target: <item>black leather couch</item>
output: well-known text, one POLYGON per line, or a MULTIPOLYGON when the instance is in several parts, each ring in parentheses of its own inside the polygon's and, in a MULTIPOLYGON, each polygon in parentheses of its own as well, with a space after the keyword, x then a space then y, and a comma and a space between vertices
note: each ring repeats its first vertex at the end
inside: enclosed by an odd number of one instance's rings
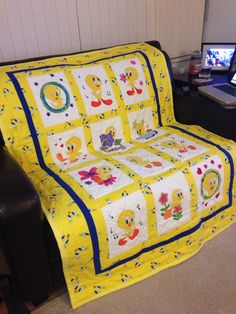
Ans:
MULTIPOLYGON (((60 255, 55 238, 49 225, 42 212, 39 198, 33 186, 26 175, 18 164, 10 155, 5 147, 0 133, 0 236, 4 246, 4 251, 12 274, 19 291, 25 300, 30 300, 36 305, 47 298, 49 292, 58 288, 64 284, 64 279, 60 255)), ((191 102, 197 100, 191 97, 175 94, 175 113, 177 118, 180 122, 188 124, 195 123, 194 118, 194 106, 191 102), (185 106, 187 101, 188 107, 185 106)), ((168 65, 174 87, 174 83, 171 65, 168 55, 164 52, 168 65)), ((154 46, 160 48, 159 42, 152 40, 149 44, 154 46)), ((38 60, 43 58, 38 58, 24 61, 38 60)))

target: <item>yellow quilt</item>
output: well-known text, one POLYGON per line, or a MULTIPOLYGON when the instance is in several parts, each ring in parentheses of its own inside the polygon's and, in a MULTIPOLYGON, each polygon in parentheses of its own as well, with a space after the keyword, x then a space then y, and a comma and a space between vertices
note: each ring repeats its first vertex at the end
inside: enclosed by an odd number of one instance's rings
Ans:
POLYGON ((73 308, 94 299, 135 283, 161 270, 186 260, 198 251, 206 241, 230 225, 236 218, 235 201, 236 194, 233 189, 235 184, 234 166, 236 159, 236 145, 196 126, 181 125, 176 122, 173 113, 172 92, 169 75, 164 56, 159 50, 144 43, 140 43, 92 52, 3 67, 0 73, 0 117, 1 129, 8 149, 27 173, 38 191, 44 213, 53 229, 61 254, 64 272, 73 308))

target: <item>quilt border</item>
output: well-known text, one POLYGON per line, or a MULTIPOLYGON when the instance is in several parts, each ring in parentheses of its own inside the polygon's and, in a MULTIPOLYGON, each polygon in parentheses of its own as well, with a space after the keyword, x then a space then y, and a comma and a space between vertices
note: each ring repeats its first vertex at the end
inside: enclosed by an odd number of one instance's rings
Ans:
MULTIPOLYGON (((210 219, 222 211, 228 208, 232 205, 232 190, 234 171, 234 164, 231 155, 224 149, 218 145, 206 139, 192 133, 179 127, 172 125, 168 126, 190 135, 216 147, 226 155, 230 163, 230 170, 229 199, 229 203, 216 211, 205 217, 200 219, 199 223, 190 229, 178 234, 171 238, 148 247, 144 248, 135 254, 117 262, 104 269, 101 268, 99 249, 99 243, 95 225, 89 210, 83 201, 75 192, 72 188, 47 166, 44 160, 38 138, 38 134, 34 125, 28 105, 15 74, 16 73, 22 72, 30 70, 31 71, 47 68, 66 66, 78 66, 78 64, 58 64, 56 65, 39 67, 34 69, 24 69, 15 71, 7 72, 7 74, 12 81, 24 110, 35 148, 36 154, 41 168, 54 178, 55 181, 63 187, 80 208, 87 222, 90 231, 92 242, 94 257, 94 265, 95 273, 97 274, 105 272, 130 261, 145 253, 189 235, 195 232, 201 227, 202 223, 210 219)), ((97 60, 82 64, 86 65, 103 60, 110 59, 135 53, 141 53, 147 63, 152 82, 157 104, 158 104, 158 115, 160 126, 162 126, 160 108, 158 94, 158 90, 155 81, 153 72, 150 63, 146 54, 138 50, 136 50, 131 52, 99 59, 97 60)))

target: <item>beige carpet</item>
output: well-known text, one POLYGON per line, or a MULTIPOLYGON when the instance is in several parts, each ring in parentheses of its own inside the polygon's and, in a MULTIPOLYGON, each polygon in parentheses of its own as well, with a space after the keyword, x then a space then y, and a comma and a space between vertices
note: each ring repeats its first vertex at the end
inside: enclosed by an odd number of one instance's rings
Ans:
POLYGON ((143 281, 132 286, 91 302, 73 311, 70 306, 69 297, 66 293, 35 310, 32 314, 145 314, 236 314, 236 223, 234 225, 208 242, 199 253, 187 261, 181 264, 163 271, 143 281))

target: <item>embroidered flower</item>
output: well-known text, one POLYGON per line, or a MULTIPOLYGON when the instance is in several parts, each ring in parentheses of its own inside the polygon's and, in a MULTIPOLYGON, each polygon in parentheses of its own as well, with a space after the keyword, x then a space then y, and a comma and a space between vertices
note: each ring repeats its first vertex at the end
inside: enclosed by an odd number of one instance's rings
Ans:
POLYGON ((175 207, 174 206, 173 213, 176 214, 182 213, 183 208, 181 207, 183 206, 179 205, 175 207))
POLYGON ((97 176, 97 171, 96 173, 97 168, 95 167, 93 167, 88 171, 83 170, 78 172, 78 174, 82 177, 79 179, 84 180, 86 180, 90 178, 93 180, 93 177, 96 176, 97 176))
POLYGON ((116 181, 117 177, 115 177, 110 174, 108 178, 106 179, 104 179, 98 174, 91 179, 99 185, 103 185, 107 186, 111 185, 116 181))
POLYGON ((131 60, 130 62, 133 66, 134 64, 135 66, 136 62, 135 60, 131 60))
POLYGON ((95 167, 93 167, 88 171, 83 170, 78 172, 78 174, 82 177, 80 178, 82 181, 87 180, 85 183, 86 185, 90 185, 94 182, 98 184, 99 185, 103 185, 107 186, 111 185, 115 182, 116 182, 117 177, 113 176, 110 174, 108 178, 104 180, 101 175, 97 172, 97 168, 95 167), (90 179, 92 180, 89 180, 90 179))
POLYGON ((117 178, 118 177, 115 177, 111 175, 110 174, 110 178, 104 181, 104 185, 107 186, 112 185, 114 182, 115 184, 115 182, 117 178))
POLYGON ((111 147, 113 145, 114 141, 114 139, 111 133, 111 132, 108 134, 101 134, 100 137, 101 142, 102 146, 111 147))
POLYGON ((125 84, 126 80, 126 75, 122 73, 121 75, 120 73, 120 80, 124 82, 125 84))
POLYGON ((162 192, 160 197, 159 200, 159 201, 163 207, 168 201, 168 193, 164 193, 162 192))

